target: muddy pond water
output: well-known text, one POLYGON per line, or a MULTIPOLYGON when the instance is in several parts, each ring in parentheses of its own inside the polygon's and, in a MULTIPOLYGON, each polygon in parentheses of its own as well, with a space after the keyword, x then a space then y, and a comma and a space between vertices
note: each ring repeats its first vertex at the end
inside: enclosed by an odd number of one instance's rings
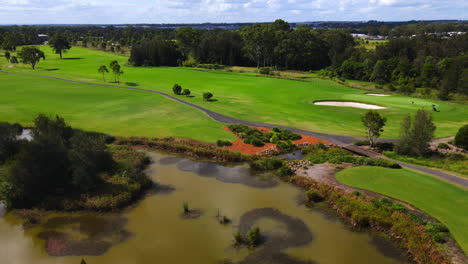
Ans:
POLYGON ((17 264, 79 264, 83 256, 88 264, 219 263, 321 263, 325 264, 348 263, 380 263, 407 263, 400 250, 368 233, 352 231, 335 217, 317 209, 309 209, 301 203, 304 193, 298 188, 271 178, 251 176, 246 166, 227 167, 211 163, 196 162, 166 155, 151 153, 154 163, 148 168, 148 175, 161 186, 154 194, 146 197, 136 205, 120 214, 53 213, 48 215, 38 224, 33 222, 25 225, 13 211, 0 219, 0 263, 17 264), (255 250, 233 248, 233 234, 238 230, 244 232, 253 226, 260 226, 264 243, 255 250), (183 205, 186 201, 196 214, 191 217, 183 217, 183 205), (216 218, 217 214, 225 215, 233 220, 230 224, 221 225, 216 218))

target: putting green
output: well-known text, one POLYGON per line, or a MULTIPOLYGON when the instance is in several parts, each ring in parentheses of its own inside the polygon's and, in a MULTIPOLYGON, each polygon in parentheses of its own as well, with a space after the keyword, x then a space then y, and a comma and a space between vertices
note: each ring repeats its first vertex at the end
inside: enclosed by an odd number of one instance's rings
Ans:
POLYGON ((468 252, 468 213, 468 190, 453 185, 430 176, 405 169, 392 169, 377 167, 357 167, 344 170, 336 174, 336 178, 341 182, 348 185, 372 191, 393 197, 402 201, 407 202, 438 219, 448 227, 454 237, 465 252, 468 252))
MULTIPOLYGON (((124 66, 121 80, 146 89, 151 89, 171 93, 172 86, 176 83, 190 89, 195 98, 183 98, 217 112, 244 120, 284 125, 318 132, 354 136, 366 136, 360 118, 367 110, 348 107, 325 106, 313 105, 314 100, 332 100, 355 101, 389 107, 378 111, 387 117, 388 121, 382 136, 388 138, 397 138, 399 130, 399 125, 404 116, 421 108, 432 110, 431 104, 436 104, 440 112, 432 112, 437 126, 436 137, 445 137, 454 135, 459 128, 468 121, 466 114, 468 107, 465 105, 400 96, 381 97, 366 95, 366 91, 349 88, 332 81, 315 78, 305 82, 274 78, 258 77, 251 73, 242 73, 222 71, 207 71, 188 68, 171 68, 167 67, 149 68, 124 66), (201 96, 203 92, 212 92, 217 102, 204 102, 201 96)), ((127 63, 128 57, 99 51, 75 47, 65 54, 66 59, 61 60, 46 46, 40 46, 46 55, 47 60, 39 62, 37 70, 33 71, 28 65, 21 64, 10 68, 4 59, 0 58, 0 64, 4 70, 16 73, 47 75, 76 80, 101 83, 105 83, 96 69, 103 64, 108 65, 111 60, 118 60, 122 66, 127 63)), ((112 79, 112 74, 107 74, 106 79, 112 79)))
POLYGON ((188 138, 213 142, 218 139, 235 140, 235 136, 223 129, 223 125, 215 121, 200 111, 190 107, 165 98, 160 95, 144 92, 89 85, 76 84, 62 81, 32 77, 19 77, 0 74, 0 121, 18 122, 30 126, 34 117, 40 113, 63 116, 67 122, 74 127, 95 131, 110 133, 114 135, 123 136, 168 137, 188 138))

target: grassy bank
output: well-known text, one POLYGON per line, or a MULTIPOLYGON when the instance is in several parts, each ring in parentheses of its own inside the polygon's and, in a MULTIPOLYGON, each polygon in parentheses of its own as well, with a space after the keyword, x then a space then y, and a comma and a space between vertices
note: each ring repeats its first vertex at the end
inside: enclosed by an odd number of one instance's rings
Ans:
MULTIPOLYGON (((466 106, 452 103, 399 96, 379 97, 366 95, 364 90, 353 89, 328 80, 313 78, 305 82, 273 78, 259 77, 252 73, 246 73, 186 68, 174 68, 162 67, 158 68, 130 67, 123 67, 124 74, 121 78, 124 85, 127 81, 130 85, 172 93, 172 87, 176 82, 191 90, 194 97, 184 99, 217 112, 245 120, 285 125, 320 132, 363 137, 364 133, 360 118, 367 110, 354 108, 312 105, 312 102, 318 100, 346 100, 385 105, 388 109, 378 110, 389 119, 381 137, 394 138, 398 136, 399 124, 405 115, 421 108, 431 109, 431 104, 436 104, 440 112, 433 112, 437 128, 436 137, 452 136, 462 124, 466 123, 466 106), (205 92, 212 92, 217 101, 211 102, 203 101, 201 94, 205 92)), ((96 69, 103 64, 108 65, 111 60, 118 60, 123 66, 129 59, 124 56, 98 51, 74 47, 65 57, 70 59, 60 60, 48 47, 40 46, 48 58, 38 64, 38 69, 33 71, 26 65, 10 65, 0 58, 0 64, 4 70, 18 73, 44 75, 48 75, 77 80, 105 83, 96 69)), ((192 133, 193 137, 202 137, 203 132, 192 133)), ((55 90, 59 97, 66 89, 55 90)), ((19 106, 9 105, 14 111, 19 106)), ((112 79, 112 75, 108 74, 107 79, 112 79)), ((127 99, 132 101, 132 95, 127 99)))
POLYGON ((401 170, 395 170, 377 167, 357 167, 339 172, 336 176, 339 181, 343 183, 351 186, 369 190, 389 196, 411 204, 416 207, 436 218, 448 227, 456 240, 465 252, 468 252, 468 219, 468 191, 461 188, 429 176, 405 169, 401 170))
POLYGON ((391 158, 404 162, 428 167, 439 168, 445 170, 454 172, 459 174, 464 177, 468 177, 468 158, 464 155, 460 154, 454 155, 445 155, 441 154, 431 157, 412 157, 401 155, 399 155, 394 152, 384 152, 385 155, 391 158))
POLYGON ((413 220, 410 215, 398 209, 393 208, 390 204, 382 201, 343 192, 336 189, 332 186, 316 182, 310 178, 295 176, 289 180, 294 184, 307 190, 307 195, 308 203, 312 205, 315 203, 324 201, 330 207, 339 215, 341 219, 359 229, 364 229, 369 228, 386 234, 397 241, 401 247, 406 249, 411 258, 417 263, 425 264, 432 263, 450 263, 445 253, 442 252, 426 230, 421 224, 413 220))

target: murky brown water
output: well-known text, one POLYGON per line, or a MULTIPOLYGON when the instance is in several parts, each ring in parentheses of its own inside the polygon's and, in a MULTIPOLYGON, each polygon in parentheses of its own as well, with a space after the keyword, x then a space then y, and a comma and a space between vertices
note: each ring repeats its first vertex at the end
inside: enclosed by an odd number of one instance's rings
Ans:
POLYGON ((87 264, 220 263, 360 263, 405 263, 399 251, 387 243, 378 240, 365 233, 353 232, 334 217, 298 204, 302 191, 291 185, 268 179, 253 178, 245 167, 241 166, 231 168, 209 163, 203 163, 151 153, 156 163, 149 168, 152 179, 164 186, 159 192, 142 200, 137 206, 120 215, 72 214, 57 213, 48 215, 41 224, 25 229, 18 218, 12 212, 0 219, 0 263, 17 264, 79 264, 83 254, 87 264), (259 226, 264 236, 265 244, 255 250, 233 248, 233 234, 239 229, 243 231, 252 226, 259 226), (202 215, 195 219, 183 219, 181 215, 183 202, 188 202, 191 207, 201 211, 202 215), (218 211, 234 221, 228 225, 220 225, 216 218, 218 211))

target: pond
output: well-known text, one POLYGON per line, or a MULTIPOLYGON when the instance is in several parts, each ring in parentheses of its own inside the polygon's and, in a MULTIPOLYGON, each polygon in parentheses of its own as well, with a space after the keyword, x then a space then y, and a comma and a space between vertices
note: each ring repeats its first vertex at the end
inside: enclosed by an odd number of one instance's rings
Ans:
POLYGON ((17 212, 10 212, 0 220, 0 256, 2 263, 15 264, 79 264, 83 255, 88 264, 151 263, 328 263, 407 263, 400 250, 368 233, 352 231, 334 216, 319 210, 308 208, 301 203, 304 193, 300 189, 272 178, 251 176, 246 165, 228 167, 210 163, 198 162, 160 154, 150 153, 154 163, 148 168, 148 174, 159 186, 155 193, 146 197, 136 205, 120 214, 64 213, 52 213, 45 216, 37 223, 33 221, 26 225, 18 217, 17 212), (233 248, 233 234, 238 230, 244 232, 254 225, 260 227, 265 242, 255 250, 233 248), (183 202, 198 212, 194 218, 183 217, 183 202), (218 222, 216 215, 225 215, 233 221, 224 226, 218 222))

